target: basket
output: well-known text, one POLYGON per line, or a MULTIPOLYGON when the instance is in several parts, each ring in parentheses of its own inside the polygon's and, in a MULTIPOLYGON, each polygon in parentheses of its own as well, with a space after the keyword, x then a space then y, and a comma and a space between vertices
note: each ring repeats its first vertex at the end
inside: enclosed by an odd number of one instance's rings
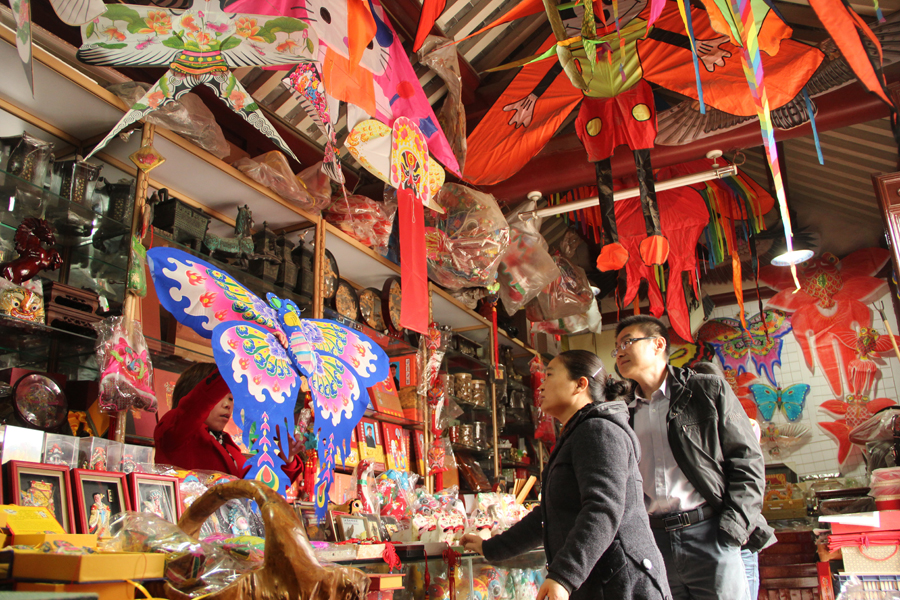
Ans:
MULTIPOLYGON (((265 559, 261 569, 243 575, 226 588, 204 597, 207 600, 269 600, 277 598, 291 598, 325 600, 361 600, 366 597, 369 587, 369 578, 357 568, 341 566, 321 566, 307 537, 304 526, 294 510, 282 497, 259 481, 241 480, 213 486, 189 507, 178 522, 178 526, 188 535, 196 539, 204 522, 219 508, 231 499, 248 498, 257 502, 265 529, 265 559)), ((189 600, 190 597, 166 583, 166 596, 172 600, 189 600)))
POLYGON ((893 574, 900 575, 900 543, 891 545, 876 545, 865 548, 861 547, 847 546, 842 548, 843 559, 845 572, 852 574, 875 574, 880 575, 893 574))

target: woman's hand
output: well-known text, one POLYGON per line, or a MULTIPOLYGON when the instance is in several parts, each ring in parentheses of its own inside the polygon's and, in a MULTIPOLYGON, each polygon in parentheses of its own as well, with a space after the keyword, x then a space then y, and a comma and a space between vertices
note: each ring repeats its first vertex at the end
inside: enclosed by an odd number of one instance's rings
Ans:
POLYGON ((538 591, 536 600, 568 600, 569 594, 567 590, 559 583, 552 579, 546 578, 538 591))
POLYGON ((483 540, 480 536, 470 533, 465 535, 461 538, 461 542, 467 552, 468 551, 475 552, 483 555, 483 550, 482 548, 483 540))
POLYGON ((298 434, 291 436, 287 427, 287 422, 285 422, 285 435, 282 436, 278 425, 276 425, 276 440, 282 457, 286 464, 291 464, 295 456, 300 455, 304 455, 305 445, 302 434, 298 434), (284 443, 285 437, 288 447, 285 452, 284 443))

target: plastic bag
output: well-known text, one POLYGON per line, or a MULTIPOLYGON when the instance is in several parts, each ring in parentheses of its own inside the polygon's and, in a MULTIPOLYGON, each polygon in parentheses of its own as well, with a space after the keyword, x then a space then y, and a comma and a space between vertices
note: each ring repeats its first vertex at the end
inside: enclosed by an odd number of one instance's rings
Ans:
MULTIPOLYGON (((231 153, 231 149, 213 115, 203 102, 200 97, 193 93, 188 93, 143 117, 145 122, 164 127, 192 141, 218 158, 224 158, 231 153)), ((141 82, 127 82, 110 86, 108 90, 116 95, 130 106, 142 98, 151 86, 141 82)))
POLYGON ((253 158, 240 158, 232 164, 249 177, 276 193, 280 197, 293 203, 305 210, 315 208, 315 200, 311 198, 305 187, 293 173, 284 154, 276 149, 253 158))
POLYGON ((166 579, 169 584, 189 597, 194 598, 218 592, 236 581, 243 575, 260 567, 260 562, 253 560, 239 560, 217 545, 199 541, 188 536, 176 525, 149 513, 124 512, 112 521, 111 530, 114 537, 106 546, 107 550, 123 552, 153 552, 166 554, 166 579))
POLYGON ((349 195, 345 196, 335 196, 331 204, 323 213, 323 217, 356 240, 382 254, 386 251, 397 208, 396 203, 390 204, 379 202, 361 195, 349 195))
POLYGON ((377 477, 375 482, 376 496, 381 508, 380 512, 381 516, 391 516, 398 519, 411 518, 412 514, 412 507, 416 499, 415 486, 419 476, 417 474, 393 470, 388 470, 377 477))
POLYGON ((458 162, 460 174, 464 170, 467 148, 466 136, 467 130, 466 117, 461 97, 462 84, 457 51, 451 40, 441 37, 428 35, 417 54, 420 63, 432 69, 446 84, 448 92, 437 118, 442 129, 458 162))
POLYGON ((595 302, 591 287, 584 270, 574 265, 568 260, 560 256, 555 256, 554 260, 559 268, 561 273, 559 278, 549 284, 535 299, 528 303, 526 310, 526 315, 529 321, 550 321, 582 314, 588 311, 590 304, 595 302))
POLYGON ((428 466, 428 474, 432 475, 452 469, 456 469, 457 465, 449 438, 434 438, 427 452, 428 466))
POLYGON ((522 222, 520 216, 522 212, 534 210, 536 203, 528 200, 507 218, 510 229, 510 241, 508 250, 502 259, 498 271, 498 280, 500 284, 499 295, 508 314, 512 315, 534 298, 548 285, 561 276, 559 268, 547 250, 547 243, 539 231, 540 218, 522 222))
POLYGON ((440 285, 452 289, 492 285, 495 280, 500 262, 509 245, 509 227, 493 196, 473 190, 462 185, 449 183, 442 186, 437 202, 447 211, 444 215, 426 210, 426 242, 429 277, 440 285))
POLYGON ((580 333, 589 331, 600 334, 602 325, 602 319, 596 302, 591 302, 590 306, 587 312, 583 314, 575 315, 552 321, 539 321, 532 323, 532 332, 540 332, 552 335, 566 335, 580 333))
POLYGON ((320 211, 328 206, 331 202, 332 193, 331 180, 324 169, 322 160, 297 174, 297 179, 305 188, 306 192, 311 200, 311 205, 307 210, 314 212, 320 211))
POLYGON ((96 350, 101 371, 98 402, 101 411, 112 412, 135 408, 153 412, 157 412, 157 401, 153 383, 153 369, 146 343, 143 336, 140 323, 118 315, 93 324, 98 333, 96 350))

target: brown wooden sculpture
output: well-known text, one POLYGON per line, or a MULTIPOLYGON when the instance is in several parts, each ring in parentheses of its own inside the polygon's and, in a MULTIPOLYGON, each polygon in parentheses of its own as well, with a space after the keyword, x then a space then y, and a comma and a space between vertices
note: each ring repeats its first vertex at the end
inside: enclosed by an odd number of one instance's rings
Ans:
POLYGON ((56 242, 51 225, 45 220, 32 217, 26 219, 18 226, 14 239, 19 258, 0 265, 0 275, 18 285, 33 278, 42 270, 57 270, 62 264, 61 258, 55 247, 56 242))
MULTIPOLYGON (((241 480, 214 486, 189 507, 178 522, 178 526, 189 536, 196 538, 205 520, 227 501, 238 498, 251 498, 259 507, 265 528, 265 556, 263 568, 243 576, 227 588, 208 596, 208 600, 364 600, 369 586, 369 578, 358 569, 344 566, 323 567, 316 558, 303 525, 294 511, 281 496, 258 481, 241 480)), ((189 600, 188 596, 167 585, 166 594, 172 600, 189 600)))

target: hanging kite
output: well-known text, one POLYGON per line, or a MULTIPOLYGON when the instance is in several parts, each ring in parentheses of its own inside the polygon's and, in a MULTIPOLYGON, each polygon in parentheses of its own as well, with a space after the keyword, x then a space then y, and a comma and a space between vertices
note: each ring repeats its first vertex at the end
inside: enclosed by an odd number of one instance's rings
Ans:
POLYGON ((278 423, 293 428, 295 404, 300 384, 299 375, 305 376, 313 399, 320 471, 315 490, 317 514, 324 516, 336 458, 348 452, 352 432, 368 405, 366 389, 389 376, 389 363, 385 352, 365 335, 330 321, 300 318, 300 310, 293 302, 283 300, 272 294, 267 295, 268 304, 238 283, 225 272, 183 251, 166 248, 153 248, 147 254, 151 272, 161 304, 181 323, 212 342, 215 360, 235 399, 235 415, 241 415, 240 426, 247 440, 252 427, 259 434, 250 448, 257 453, 248 461, 252 465, 245 478, 261 480, 283 495, 289 483, 281 472, 282 461, 269 437, 278 423))
POLYGON ((886 407, 895 405, 896 401, 886 398, 871 398, 866 395, 848 394, 845 400, 836 399, 825 401, 820 405, 820 409, 841 417, 831 422, 818 422, 819 426, 838 444, 837 461, 843 466, 851 456, 859 453, 859 447, 851 443, 849 436, 853 429, 870 418, 880 410, 886 407))
POLYGON ((332 115, 337 115, 338 102, 346 102, 348 106, 347 120, 349 130, 367 118, 375 118, 391 127, 396 118, 403 116, 412 120, 425 136, 431 154, 451 172, 458 174, 458 163, 431 107, 399 38, 387 19, 379 0, 223 0, 223 10, 270 15, 285 15, 305 21, 317 32, 320 43, 317 59, 332 115))
MULTIPOLYGON (((864 327, 855 332, 845 332, 837 334, 838 339, 845 345, 856 351, 858 357, 848 363, 848 388, 852 394, 867 394, 871 391, 879 370, 876 361, 877 355, 891 353, 893 349, 892 336, 879 333, 875 328, 864 327)), ((896 341, 900 342, 900 337, 893 336, 896 341)))
MULTIPOLYGON (((10 5, 16 24, 16 46, 33 96, 34 93, 32 43, 32 28, 30 4, 30 0, 11 0, 10 5)), ((72 26, 81 26, 94 20, 106 10, 106 6, 102 0, 50 0, 50 3, 58 17, 65 23, 72 26)))
POLYGON ((798 383, 783 388, 770 386, 766 384, 751 384, 749 388, 760 415, 766 421, 772 421, 776 413, 780 412, 789 422, 795 422, 801 418, 807 397, 811 389, 808 384, 798 383))
POLYGON ((747 372, 751 361, 757 373, 766 377, 772 385, 777 385, 773 367, 781 365, 782 338, 791 331, 791 324, 785 314, 775 310, 767 310, 748 319, 746 329, 739 319, 726 318, 710 319, 699 328, 697 336, 699 341, 711 345, 725 369, 733 369, 739 374, 747 372))
POLYGON ((850 381, 850 363, 857 359, 857 349, 840 341, 848 335, 855 336, 860 329, 872 327, 872 313, 867 304, 889 292, 887 281, 874 277, 889 260, 889 251, 879 248, 870 248, 854 252, 842 260, 829 253, 801 265, 798 275, 802 290, 795 292, 792 276, 788 268, 768 265, 760 268, 760 281, 779 292, 766 303, 768 307, 792 313, 791 324, 807 365, 813 372, 817 363, 823 370, 832 392, 839 397, 844 395, 844 381, 850 381))
POLYGON ((316 33, 300 20, 288 17, 265 17, 249 14, 225 14, 214 0, 196 0, 188 10, 180 12, 145 6, 110 4, 99 18, 82 27, 83 44, 77 53, 77 58, 88 64, 107 66, 168 66, 168 70, 126 114, 88 156, 93 155, 122 130, 163 106, 176 100, 198 85, 208 86, 236 113, 273 141, 282 150, 297 160, 293 153, 230 70, 237 67, 293 64, 313 60, 318 44, 316 33))
POLYGON ((326 142, 323 160, 323 167, 326 173, 332 181, 343 184, 345 180, 336 150, 336 133, 327 102, 324 85, 315 64, 309 63, 301 63, 292 71, 290 75, 282 80, 282 84, 293 92, 298 98, 305 111, 309 115, 326 138, 326 142))

